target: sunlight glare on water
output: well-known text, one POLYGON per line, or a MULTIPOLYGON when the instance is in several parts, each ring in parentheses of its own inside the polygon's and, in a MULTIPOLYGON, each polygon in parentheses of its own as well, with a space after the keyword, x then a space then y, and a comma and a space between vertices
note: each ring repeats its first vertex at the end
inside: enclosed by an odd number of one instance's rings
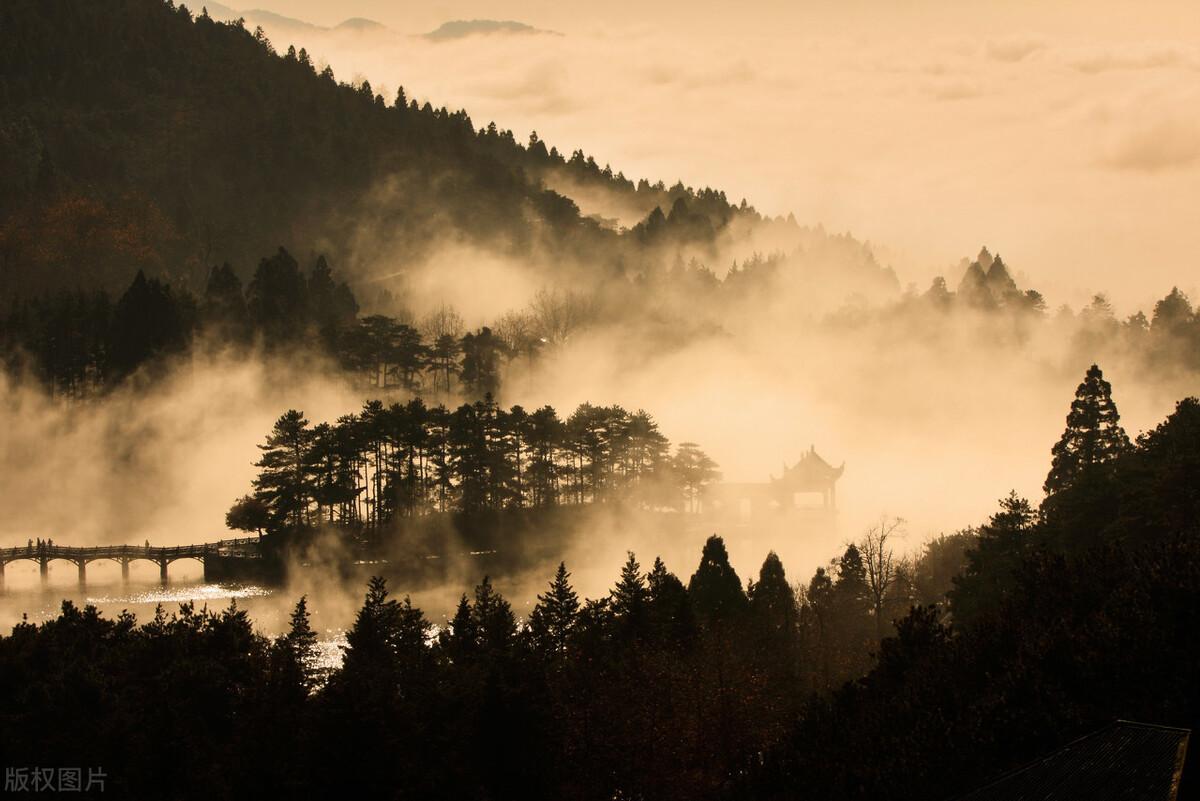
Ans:
POLYGON ((267 597, 276 594, 273 590, 261 586, 247 585, 200 584, 183 587, 158 587, 140 592, 120 594, 115 596, 88 596, 85 603, 99 606, 103 604, 169 604, 193 602, 198 605, 210 601, 214 602, 253 597, 267 597))

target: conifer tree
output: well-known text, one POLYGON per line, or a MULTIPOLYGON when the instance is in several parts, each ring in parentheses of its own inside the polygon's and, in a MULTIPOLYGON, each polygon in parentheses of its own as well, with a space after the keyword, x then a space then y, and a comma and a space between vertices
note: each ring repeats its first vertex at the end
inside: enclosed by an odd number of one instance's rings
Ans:
POLYGON ((516 632, 516 621, 510 605, 500 594, 495 591, 488 576, 484 576, 482 582, 475 589, 475 601, 471 610, 471 618, 476 631, 480 648, 486 652, 493 653, 506 651, 511 644, 516 632))
POLYGON ((454 664, 463 664, 473 659, 478 651, 478 630, 467 595, 464 593, 461 597, 455 613, 447 629, 443 630, 439 636, 439 644, 454 664))
POLYGON ((796 606, 794 593, 787 581, 785 571, 780 559, 772 550, 767 556, 760 570, 758 579, 749 595, 750 608, 758 624, 773 635, 788 636, 794 631, 796 606))
POLYGON ((227 262, 219 266, 214 266, 210 273, 206 286, 202 309, 202 318, 207 330, 225 342, 242 343, 249 335, 249 319, 241 282, 229 263, 227 262))
POLYGON ((966 565, 961 573, 953 578, 954 587, 949 594, 956 625, 970 625, 987 611, 998 608, 1015 581, 1014 576, 1024 556, 1031 550, 1037 514, 1029 502, 1014 491, 1000 501, 1000 510, 991 517, 988 523, 980 528, 974 546, 966 552, 966 565))
POLYGON ((723 539, 714 534, 706 541, 698 568, 689 581, 688 592, 692 605, 699 617, 709 623, 734 618, 745 609, 747 601, 739 578, 730 563, 723 539))
POLYGON ((652 631, 659 640, 674 646, 680 646, 691 640, 695 632, 695 618, 687 591, 677 576, 667 570, 661 558, 656 557, 652 570, 647 576, 649 620, 652 631))
POLYGON ((307 607, 306 596, 301 596, 291 614, 289 631, 283 638, 283 644, 297 669, 300 683, 306 690, 311 689, 319 679, 319 673, 317 647, 317 636, 311 627, 310 616, 307 607))
POLYGON ((610 594, 611 598, 610 608, 624 630, 637 636, 641 634, 646 621, 649 594, 634 553, 629 551, 617 584, 610 594))
POLYGON ((277 420, 265 444, 258 446, 264 452, 256 464, 261 470, 254 483, 256 497, 268 506, 275 526, 301 526, 308 522, 309 508, 313 492, 313 483, 309 468, 309 460, 313 434, 302 412, 290 409, 277 420))
POLYGON ((284 248, 280 247, 275 255, 261 260, 247 288, 247 306, 251 319, 262 334, 267 345, 278 346, 297 344, 307 328, 310 319, 307 283, 296 261, 284 248))
POLYGON ((350 692, 362 691, 389 697, 393 694, 396 665, 396 642, 399 625, 399 603, 389 598, 385 579, 375 575, 369 581, 366 597, 347 636, 343 666, 339 678, 350 692))
POLYGON ((1078 389, 1067 418, 1067 427, 1059 441, 1052 449, 1052 466, 1044 485, 1046 495, 1053 495, 1069 487, 1082 477, 1111 462, 1130 449, 1129 439, 1119 422, 1119 414, 1111 396, 1111 387, 1096 364, 1092 364, 1078 389))
POLYGON ((118 301, 113 311, 110 362, 115 377, 122 377, 132 372, 145 362, 158 355, 182 350, 186 344, 187 332, 180 305, 168 286, 156 279, 148 279, 140 269, 133 282, 118 301))
POLYGON ((565 652, 579 612, 579 599, 569 583, 570 574, 565 567, 565 562, 560 562, 554 578, 551 582, 546 593, 538 596, 538 601, 529 618, 530 633, 537 649, 545 655, 558 655, 565 652))

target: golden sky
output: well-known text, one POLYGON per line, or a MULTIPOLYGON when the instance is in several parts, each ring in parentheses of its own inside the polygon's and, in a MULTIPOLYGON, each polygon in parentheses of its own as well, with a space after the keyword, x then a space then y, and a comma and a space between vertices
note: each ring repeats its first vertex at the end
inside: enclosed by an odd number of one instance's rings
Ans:
POLYGON ((332 65, 340 79, 365 78, 391 94, 400 83, 421 100, 467 109, 478 126, 493 120, 525 139, 531 129, 566 152, 578 147, 631 176, 719 187, 771 214, 794 212, 799 220, 869 239, 907 282, 920 286, 984 244, 1001 253, 1025 284, 1041 288, 1052 302, 1078 306, 1096 291, 1108 291, 1121 314, 1149 306, 1176 284, 1196 297, 1200 286, 1194 255, 1200 248, 1200 7, 1191 2, 982 2, 939 0, 729 4, 613 2, 587 5, 531 0, 397 4, 373 0, 268 0, 267 9, 326 26, 357 15, 385 23, 395 34, 369 37, 269 34, 281 49, 292 38, 332 65), (414 37, 448 19, 515 19, 564 36, 489 36, 436 44, 414 37))

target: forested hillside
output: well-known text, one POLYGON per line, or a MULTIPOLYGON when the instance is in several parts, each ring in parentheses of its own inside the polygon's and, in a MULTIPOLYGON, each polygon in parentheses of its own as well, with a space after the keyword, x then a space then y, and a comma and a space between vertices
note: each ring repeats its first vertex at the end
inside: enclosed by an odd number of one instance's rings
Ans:
POLYGON ((466 112, 417 104, 403 93, 385 99, 362 85, 339 83, 329 68, 319 72, 306 52, 274 47, 263 35, 160 0, 123 0, 104 4, 53 0, 13 0, 0 9, 0 298, 61 288, 118 289, 140 268, 197 292, 210 266, 229 261, 241 269, 283 244, 301 254, 320 248, 352 272, 379 254, 417 260, 436 242, 466 240, 515 256, 554 260, 559 270, 575 265, 604 277, 640 270, 643 250, 667 239, 707 249, 734 220, 761 221, 751 208, 729 204, 721 192, 632 182, 577 152, 568 158, 531 135, 528 148, 493 124, 477 128, 466 112), (647 220, 631 234, 581 216, 574 201, 545 188, 541 178, 551 173, 571 176, 627 199, 647 220))

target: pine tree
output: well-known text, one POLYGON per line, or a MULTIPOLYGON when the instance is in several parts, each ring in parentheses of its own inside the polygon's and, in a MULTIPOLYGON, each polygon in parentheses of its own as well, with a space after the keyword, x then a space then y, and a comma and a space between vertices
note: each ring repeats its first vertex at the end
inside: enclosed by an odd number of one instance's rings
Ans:
POLYGON ((739 578, 730 563, 723 539, 715 534, 706 541, 698 568, 689 581, 688 593, 696 613, 707 622, 724 621, 738 616, 746 607, 747 601, 739 578))
POLYGON ((977 621, 986 611, 997 609, 1015 584, 1015 573, 1034 544, 1032 536, 1038 516, 1028 501, 1013 491, 1000 501, 1000 510, 991 517, 987 525, 980 527, 974 547, 966 551, 966 566, 953 580, 954 587, 949 593, 956 625, 968 626, 977 621))
POLYGON ((111 349, 109 361, 116 377, 127 375, 152 358, 164 354, 181 351, 187 343, 187 328, 180 306, 169 287, 156 279, 148 279, 140 269, 133 282, 116 304, 112 320, 111 349))
POLYGON ((516 623, 510 604, 498 593, 493 589, 489 576, 484 576, 482 582, 476 587, 474 604, 471 610, 471 617, 477 633, 480 648, 491 653, 506 651, 511 644, 516 633, 516 623))
POLYGON ((313 483, 309 468, 310 451, 313 435, 302 412, 290 409, 277 420, 265 444, 258 447, 264 452, 256 464, 261 471, 254 481, 255 496, 270 508, 274 526, 301 526, 309 522, 309 509, 313 493, 313 483))
POLYGON ((501 344, 488 327, 483 327, 476 332, 466 334, 461 341, 462 360, 461 369, 462 382, 467 392, 477 398, 497 395, 500 387, 500 375, 499 375, 501 344))
POLYGON ((289 632, 283 638, 283 643, 299 673, 300 684, 307 690, 312 688, 319 680, 319 672, 317 648, 318 635, 311 629, 310 617, 307 607, 306 596, 301 596, 291 614, 289 632))
POLYGON ((649 594, 634 553, 629 551, 617 584, 610 594, 611 600, 610 607, 619 623, 625 631, 636 636, 642 634, 646 623, 649 594))
POLYGON ((1052 450, 1052 466, 1044 485, 1046 495, 1053 495, 1071 486, 1083 476, 1112 463, 1118 457, 1129 450, 1130 442, 1119 422, 1119 414, 1111 396, 1111 388, 1097 365, 1093 364, 1078 388, 1067 419, 1067 427, 1059 441, 1052 450))
POLYGON ((864 600, 867 592, 866 575, 860 552, 855 544, 851 543, 847 547, 845 551, 838 561, 838 575, 834 587, 835 591, 857 600, 864 600))
POLYGON ((767 556, 760 570, 758 582, 754 583, 749 599, 751 611, 759 625, 772 635, 789 636, 793 633, 795 624, 795 597, 792 589, 787 580, 783 565, 775 552, 771 551, 767 556))
POLYGON ((529 618, 530 633, 536 649, 546 655, 559 655, 565 652, 576 622, 580 607, 579 599, 569 583, 570 574, 565 567, 565 562, 561 562, 546 594, 538 596, 538 601, 529 618))
POLYGON ((474 658, 478 651, 478 630, 467 595, 462 594, 455 613, 448 627, 439 634, 439 644, 454 664, 465 664, 474 658))
POLYGON ((369 580, 366 597, 347 636, 343 666, 338 677, 352 693, 356 684, 369 684, 372 691, 390 696, 395 673, 395 642, 398 629, 399 603, 389 599, 385 579, 376 575, 369 580))
POLYGON ((531 505, 539 508, 556 504, 558 500, 558 486, 559 466, 557 456, 563 433, 563 426, 553 407, 545 406, 530 415, 526 436, 529 459, 526 481, 531 505))
POLYGON ((677 576, 667 570, 661 558, 656 557, 653 567, 647 577, 649 618, 651 629, 657 640, 677 647, 690 641, 695 633, 695 618, 687 591, 677 576))
POLYGON ((249 318, 243 293, 241 281, 228 262, 219 266, 215 266, 210 273, 206 286, 202 309, 202 318, 208 332, 217 336, 222 341, 240 343, 246 339, 249 333, 249 318))
POLYGON ((310 317, 307 283, 296 261, 282 246, 274 257, 262 259, 248 287, 247 307, 254 323, 262 334, 267 345, 274 347, 299 344, 307 328, 310 317))
POLYGON ((701 500, 708 485, 720 479, 721 475, 717 468, 717 463, 705 454, 696 443, 682 442, 678 447, 672 462, 680 488, 685 511, 699 512, 701 500))

